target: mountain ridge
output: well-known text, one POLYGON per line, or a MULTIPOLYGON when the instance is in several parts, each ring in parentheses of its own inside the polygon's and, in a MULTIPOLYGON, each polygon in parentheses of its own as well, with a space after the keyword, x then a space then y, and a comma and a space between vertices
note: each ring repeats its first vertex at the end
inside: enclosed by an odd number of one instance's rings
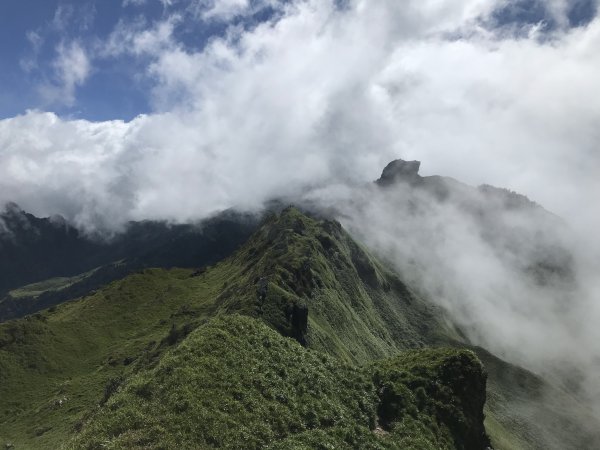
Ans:
MULTIPOLYGON (((461 334, 442 320, 443 311, 423 301, 389 270, 362 249, 335 221, 311 219, 293 207, 266 218, 258 231, 233 255, 202 271, 187 269, 147 269, 114 282, 92 295, 25 318, 0 324, 0 388, 2 397, 9 400, 0 418, 0 436, 27 447, 44 447, 51 442, 64 444, 66 436, 74 438, 95 420, 93 404, 104 403, 132 377, 154 370, 172 349, 176 349, 192 334, 216 318, 240 314, 265 323, 280 334, 292 338, 313 352, 328 355, 347 365, 373 364, 374 359, 400 355, 402 350, 443 345, 470 347, 461 343, 461 334), (307 311, 306 323, 294 319, 300 311, 307 311), (387 325, 380 313, 393 318, 387 325), (402 327, 402 317, 409 319, 402 327), (33 397, 21 396, 30 391, 33 397), (23 392, 15 397, 15 390, 23 392)), ((524 416, 504 417, 498 414, 511 406, 502 399, 514 379, 498 383, 498 374, 511 369, 512 365, 497 360, 489 382, 496 397, 488 406, 486 423, 492 423, 492 443, 502 442, 515 433, 514 418, 527 421, 524 416)), ((526 428, 516 435, 521 448, 526 448, 548 429, 526 428)), ((544 406, 541 410, 561 423, 566 419, 544 406)), ((416 423, 424 434, 435 428, 416 423)), ((579 435, 586 439, 589 433, 579 430, 579 435)), ((337 438, 344 440, 348 435, 344 432, 337 438)))
MULTIPOLYGON (((469 342, 461 328, 416 285, 408 283, 377 251, 366 247, 329 214, 300 202, 300 209, 277 204, 259 220, 254 216, 225 216, 215 218, 210 231, 195 240, 191 226, 176 227, 175 235, 162 223, 133 224, 131 232, 140 251, 123 262, 115 261, 74 278, 56 279, 21 287, 0 301, 0 314, 13 304, 27 305, 11 317, 33 312, 24 318, 0 323, 0 395, 8 401, 0 412, 0 436, 28 448, 82 442, 77 436, 96 420, 111 422, 105 404, 137 375, 151 378, 161 361, 216 320, 239 315, 266 325, 283 337, 295 340, 305 351, 317 352, 351 367, 371 367, 388 358, 400 358, 408 350, 446 347, 439 352, 474 351, 489 369, 485 425, 495 448, 591 449, 600 438, 586 407, 577 405, 577 398, 546 379, 504 361, 469 342), (164 269, 185 260, 191 269, 164 269), (97 419, 95 405, 99 405, 104 418, 97 419), (152 262, 163 269, 148 268, 152 262), (572 431, 564 436, 560 428, 572 431)), ((511 191, 494 188, 473 188, 443 177, 420 177, 420 162, 395 161, 372 187, 393 198, 407 186, 418 195, 408 202, 412 204, 425 192, 437 202, 454 202, 485 225, 492 224, 501 230, 506 225, 494 219, 494 208, 518 209, 547 217, 544 209, 511 191)), ((535 282, 550 287, 570 280, 569 257, 559 246, 550 253, 531 253, 535 282)), ((379 419, 357 432, 336 434, 331 442, 374 442, 372 432, 388 438, 392 426, 379 419)), ((433 405, 417 422, 401 426, 417 427, 426 437, 422 448, 431 448, 437 438, 449 443, 446 431, 438 433, 433 405)), ((279 437, 300 446, 318 439, 328 440, 322 429, 314 435, 279 437)), ((413 399, 419 412, 419 395, 428 403, 417 385, 396 387, 413 399)), ((483 423, 483 404, 469 413, 470 420, 483 423)), ((60 220, 42 219, 45 226, 70 228, 60 220)), ((21 221, 23 212, 12 204, 9 211, 21 221)), ((548 238, 543 236, 535 245, 544 247, 548 238)), ((401 364, 387 375, 404 371, 401 364)), ((429 356, 418 370, 425 370, 429 356)), ((83 439, 92 442, 95 438, 89 435, 83 439)))

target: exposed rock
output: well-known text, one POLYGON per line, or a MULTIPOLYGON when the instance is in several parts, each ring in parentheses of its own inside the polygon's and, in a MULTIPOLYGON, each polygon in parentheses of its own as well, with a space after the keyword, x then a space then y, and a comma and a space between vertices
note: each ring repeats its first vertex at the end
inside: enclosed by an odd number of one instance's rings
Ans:
POLYGON ((308 308, 305 304, 295 303, 290 307, 288 307, 288 323, 289 321, 291 331, 290 336, 297 340, 301 345, 306 346, 306 338, 308 327, 308 308))
POLYGON ((420 168, 420 161, 406 161, 399 159, 391 162, 385 167, 380 178, 375 182, 381 186, 388 186, 400 182, 404 182, 413 183, 421 178, 418 173, 420 168))
POLYGON ((257 295, 260 302, 264 302, 266 298, 268 291, 268 286, 269 282, 268 278, 264 277, 263 277, 258 280, 257 287, 257 295))
POLYGON ((190 278, 197 277, 205 273, 207 269, 206 267, 202 267, 196 270, 191 274, 190 273, 190 278))
POLYGON ((491 445, 484 426, 484 406, 486 399, 487 374, 475 354, 465 350, 429 349, 416 352, 408 352, 375 365, 374 379, 380 401, 378 408, 378 422, 384 431, 391 431, 396 423, 407 415, 415 417, 419 412, 426 411, 434 416, 438 424, 446 427, 453 437, 455 448, 466 450, 478 450, 487 448, 491 445), (411 405, 409 400, 412 396, 417 403, 411 405))

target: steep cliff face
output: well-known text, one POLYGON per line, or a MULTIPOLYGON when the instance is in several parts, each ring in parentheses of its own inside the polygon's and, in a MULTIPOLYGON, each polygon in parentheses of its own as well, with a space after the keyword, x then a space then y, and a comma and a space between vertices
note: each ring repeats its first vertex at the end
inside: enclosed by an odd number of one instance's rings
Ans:
POLYGON ((437 434, 436 441, 448 441, 450 447, 460 449, 483 449, 488 447, 490 443, 485 431, 483 410, 486 399, 486 383, 487 375, 481 363, 473 353, 464 350, 430 349, 431 350, 407 351, 397 357, 373 364, 373 378, 379 396, 378 415, 381 426, 394 432, 399 423, 404 423, 406 428, 417 427, 419 422, 430 423, 432 427, 431 431, 437 434))

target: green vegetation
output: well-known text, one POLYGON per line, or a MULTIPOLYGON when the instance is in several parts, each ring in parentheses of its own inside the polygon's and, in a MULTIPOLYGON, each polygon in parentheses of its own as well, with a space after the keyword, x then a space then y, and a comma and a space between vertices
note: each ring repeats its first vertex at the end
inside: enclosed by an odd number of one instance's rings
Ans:
POLYGON ((483 425, 483 408, 485 401, 486 375, 480 362, 473 353, 463 350, 451 350, 440 348, 405 352, 394 358, 373 364, 374 378, 381 401, 379 407, 379 419, 383 425, 388 425, 401 418, 396 424, 391 426, 392 430, 402 436, 403 448, 415 448, 413 441, 415 435, 423 439, 429 436, 430 443, 445 442, 449 448, 484 448, 488 442, 483 425))
POLYGON ((375 423, 375 393, 367 378, 357 370, 337 363, 334 359, 304 349, 292 340, 283 338, 256 320, 233 315, 214 320, 192 332, 176 349, 164 356, 156 367, 133 376, 122 389, 112 397, 76 440, 75 448, 98 448, 102 445, 111 448, 187 448, 198 447, 261 448, 286 436, 312 429, 360 425, 368 431, 368 425, 375 423))
MULTIPOLYGON (((93 295, 23 319, 0 324, 0 436, 25 448, 37 447, 42 448, 55 447, 65 440, 83 414, 100 401, 104 387, 108 380, 126 373, 132 361, 153 350, 160 351, 160 341, 167 336, 172 325, 182 326, 186 319, 186 302, 191 298, 194 284, 202 282, 196 279, 189 279, 189 270, 149 270, 114 283, 93 295)), ((204 298, 198 295, 195 299, 199 307, 204 298)))
MULTIPOLYGON (((11 442, 18 448, 112 448, 192 448, 222 445, 249 448, 481 448, 486 438, 482 427, 485 378, 479 362, 469 350, 405 350, 445 346, 462 347, 460 333, 450 325, 442 312, 415 294, 395 275, 346 234, 337 222, 311 219, 292 208, 266 218, 261 228, 234 255, 202 270, 172 269, 146 269, 112 283, 87 296, 20 319, 0 324, 0 443, 11 442)), ((536 391, 511 385, 516 379, 501 375, 516 368, 494 358, 488 367, 492 397, 487 422, 496 449, 541 441, 528 413, 506 409, 519 397, 523 403, 541 401, 536 391)), ((565 420, 549 403, 542 411, 562 424, 565 420)), ((528 380, 535 376, 524 371, 514 375, 528 380)), ((479 352, 487 364, 489 355, 479 352)), ((574 429, 574 435, 590 436, 574 429)))
POLYGON ((192 332, 176 349, 167 353, 156 367, 138 374, 128 380, 83 429, 69 448, 199 448, 218 447, 256 449, 265 448, 443 448, 482 448, 485 442, 481 419, 486 387, 481 365, 471 352, 451 350, 423 351, 387 361, 368 370, 341 364, 337 359, 303 348, 291 339, 285 339, 256 320, 234 315, 214 320, 192 332), (376 434, 378 411, 385 413, 385 431, 376 434), (473 443, 465 443, 474 430, 480 430, 473 443))
POLYGON ((90 271, 73 277, 57 277, 42 281, 42 282, 33 283, 11 291, 8 293, 12 298, 36 297, 43 293, 50 291, 57 291, 65 289, 84 280, 93 274, 98 269, 94 269, 90 271))

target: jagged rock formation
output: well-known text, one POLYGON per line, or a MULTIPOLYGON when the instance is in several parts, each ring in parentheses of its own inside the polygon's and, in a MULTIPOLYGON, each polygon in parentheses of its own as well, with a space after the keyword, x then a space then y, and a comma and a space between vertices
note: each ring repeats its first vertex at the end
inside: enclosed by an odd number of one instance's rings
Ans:
POLYGON ((415 183, 420 177, 418 173, 420 168, 421 161, 405 161, 400 158, 389 163, 384 169, 380 178, 375 182, 381 186, 388 186, 400 182, 415 183))

